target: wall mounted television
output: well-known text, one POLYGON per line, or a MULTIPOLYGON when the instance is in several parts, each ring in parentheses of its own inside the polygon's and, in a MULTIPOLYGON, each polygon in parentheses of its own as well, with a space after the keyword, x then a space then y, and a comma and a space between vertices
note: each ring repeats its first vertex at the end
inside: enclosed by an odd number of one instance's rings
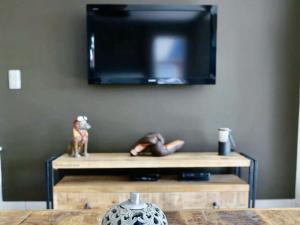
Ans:
POLYGON ((216 46, 217 24, 217 6, 211 5, 114 5, 94 5, 87 5, 87 47, 88 69, 88 84, 164 84, 168 85, 177 84, 216 84, 216 46))

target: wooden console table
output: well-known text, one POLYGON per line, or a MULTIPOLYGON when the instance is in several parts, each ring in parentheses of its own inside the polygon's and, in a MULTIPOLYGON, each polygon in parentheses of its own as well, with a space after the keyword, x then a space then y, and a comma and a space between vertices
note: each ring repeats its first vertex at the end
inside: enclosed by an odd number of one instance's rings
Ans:
MULTIPOLYGON (((225 225, 251 225, 293 225, 300 224, 300 208, 296 209, 272 209, 226 210, 208 210, 184 211, 166 212, 169 225, 225 225)), ((98 225, 102 218, 105 212, 96 211, 94 210, 72 211, 62 211, 51 210, 47 211, 0 211, 0 225, 47 225, 51 224, 56 225, 72 225, 76 224, 85 225, 98 225)))
MULTIPOLYGON (((191 194, 196 192, 192 190, 204 190, 205 187, 216 191, 220 189, 223 191, 231 191, 229 189, 240 191, 245 191, 244 193, 248 193, 249 197, 247 197, 248 207, 255 207, 257 162, 252 158, 241 153, 233 152, 228 156, 220 156, 215 152, 180 152, 169 156, 161 157, 144 156, 132 157, 127 153, 91 153, 88 157, 72 158, 65 154, 59 157, 52 157, 46 163, 47 187, 47 208, 53 208, 54 197, 53 190, 59 191, 72 192, 76 195, 82 194, 82 190, 88 189, 94 192, 95 188, 89 185, 92 181, 98 191, 104 191, 100 188, 106 185, 111 185, 109 189, 117 189, 121 187, 127 193, 120 198, 120 194, 118 192, 118 198, 113 196, 119 191, 117 190, 112 194, 112 202, 123 200, 131 190, 143 192, 143 186, 147 186, 148 190, 159 189, 161 194, 149 197, 150 200, 155 197, 157 199, 164 198, 166 199, 171 198, 161 193, 164 190, 172 191, 178 195, 182 192, 181 199, 187 199, 187 196, 198 198, 203 198, 200 196, 184 194, 186 189, 191 190, 191 194), (160 180, 157 182, 144 183, 146 182, 131 182, 120 179, 114 182, 112 178, 83 177, 79 179, 86 183, 80 183, 77 178, 69 177, 63 178, 69 171, 99 169, 143 169, 141 168, 154 169, 179 168, 234 168, 234 175, 216 175, 212 177, 212 182, 198 182, 190 183, 179 182, 175 180, 160 180), (248 173, 247 183, 241 180, 241 168, 248 168, 248 173), (60 180, 59 185, 54 186, 60 180), (243 184, 249 183, 248 187, 243 184), (77 186, 77 191, 73 188, 77 186)), ((238 194, 232 193, 226 196, 227 199, 231 198, 238 199, 243 193, 239 192, 238 194)), ((93 195, 89 197, 96 201, 97 197, 93 195)), ((229 205, 225 206, 230 208, 235 205, 229 205)), ((104 195, 102 197, 98 195, 98 199, 102 199, 104 195)), ((71 194, 65 198, 70 199, 71 194)), ((147 199, 147 195, 142 196, 147 199)), ((171 205, 171 200, 167 200, 171 205)), ((236 205, 241 207, 243 205, 236 205)))

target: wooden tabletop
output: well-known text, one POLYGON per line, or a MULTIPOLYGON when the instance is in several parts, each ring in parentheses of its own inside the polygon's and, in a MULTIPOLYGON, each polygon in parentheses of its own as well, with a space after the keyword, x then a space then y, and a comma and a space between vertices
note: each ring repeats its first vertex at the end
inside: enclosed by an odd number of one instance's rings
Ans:
MULTIPOLYGON (((300 208, 296 209, 269 209, 261 210, 257 209, 241 210, 206 210, 171 212, 166 213, 169 225, 296 225, 300 224, 300 208)), ((74 211, 57 211, 49 210, 47 211, 16 211, 0 212, 0 225, 74 225, 78 224, 83 225, 99 225, 103 215, 103 213, 94 210, 74 211)))
POLYGON ((53 161, 53 169, 103 169, 126 168, 190 168, 213 167, 250 167, 250 160, 238 153, 233 152, 228 156, 220 156, 215 152, 179 152, 164 157, 142 156, 133 157, 128 154, 130 153, 92 153, 87 157, 74 158, 64 154, 53 161))

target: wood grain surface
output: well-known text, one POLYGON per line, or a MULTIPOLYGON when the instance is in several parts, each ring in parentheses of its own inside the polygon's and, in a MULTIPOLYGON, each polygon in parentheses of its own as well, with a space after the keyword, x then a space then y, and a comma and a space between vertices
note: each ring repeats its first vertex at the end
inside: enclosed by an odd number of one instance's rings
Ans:
POLYGON ((88 204, 90 208, 103 210, 111 207, 115 204, 127 200, 129 196, 128 192, 137 192, 141 193, 141 198, 145 201, 154 203, 161 206, 162 209, 166 211, 188 209, 213 208, 215 203, 221 208, 247 208, 248 200, 249 185, 238 177, 234 175, 227 174, 225 175, 212 175, 210 181, 187 182, 177 181, 175 177, 167 177, 155 182, 148 182, 130 181, 127 177, 121 176, 65 176, 54 188, 54 209, 65 210, 75 210, 84 209, 88 204))
POLYGON ((54 186, 54 192, 79 192, 84 193, 88 192, 103 193, 130 193, 131 191, 145 193, 152 192, 186 192, 209 191, 249 191, 249 185, 243 180, 237 176, 230 174, 220 174, 218 175, 211 175, 210 181, 180 181, 176 180, 176 177, 170 176, 163 177, 159 180, 154 182, 148 181, 140 182, 142 181, 131 181, 127 176, 66 176, 54 186))
MULTIPOLYGON (((265 210, 259 209, 237 210, 190 210, 165 213, 168 219, 169 225, 296 225, 300 224, 300 209, 266 209, 265 210)), ((47 211, 16 211, 0 212, 0 225, 73 225, 77 224, 84 225, 96 225, 101 224, 101 220, 104 213, 103 211, 90 210, 76 211, 57 211, 49 210, 47 211)))
POLYGON ((199 167, 197 168, 206 167, 250 167, 250 160, 236 152, 232 152, 229 156, 219 156, 217 152, 180 152, 162 157, 144 156, 132 157, 127 153, 92 153, 87 157, 74 158, 64 154, 53 161, 53 169, 102 169, 125 168, 192 168, 199 167))

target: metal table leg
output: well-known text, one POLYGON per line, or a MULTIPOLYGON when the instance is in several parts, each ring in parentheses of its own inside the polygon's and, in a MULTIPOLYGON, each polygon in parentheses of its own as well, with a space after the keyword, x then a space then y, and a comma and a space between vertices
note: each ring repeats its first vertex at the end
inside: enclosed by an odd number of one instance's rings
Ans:
POLYGON ((252 208, 255 208, 256 192, 257 178, 258 164, 257 160, 253 159, 253 175, 252 173, 253 177, 252 179, 253 181, 253 185, 252 189, 253 187, 252 196, 252 208))
POLYGON ((249 194, 249 200, 248 207, 251 208, 251 201, 253 205, 253 194, 252 196, 253 190, 253 174, 252 176, 253 172, 253 161, 251 160, 249 169, 248 170, 248 182, 250 187, 249 194))
POLYGON ((46 183, 47 201, 47 209, 53 209, 53 190, 55 179, 54 173, 52 165, 52 161, 58 157, 54 156, 50 158, 46 161, 46 183))
POLYGON ((250 208, 255 208, 256 193, 257 183, 257 179, 258 161, 253 158, 245 154, 240 152, 240 154, 244 156, 249 159, 250 159, 250 166, 248 170, 248 183, 250 187, 249 195, 249 199, 248 206, 250 208))

